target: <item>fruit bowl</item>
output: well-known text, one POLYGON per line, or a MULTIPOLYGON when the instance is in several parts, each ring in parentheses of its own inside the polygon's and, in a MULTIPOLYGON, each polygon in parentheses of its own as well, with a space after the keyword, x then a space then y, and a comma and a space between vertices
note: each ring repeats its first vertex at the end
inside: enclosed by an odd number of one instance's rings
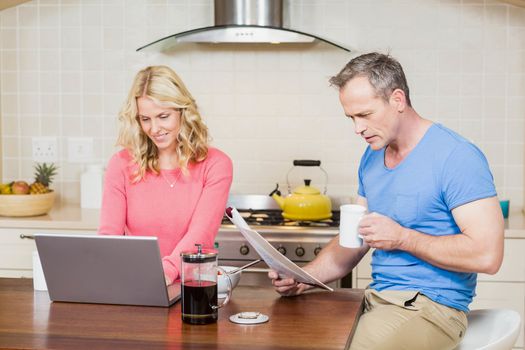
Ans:
POLYGON ((51 209, 54 203, 55 197, 55 191, 42 194, 37 194, 17 195, 13 194, 7 195, 4 194, 0 195, 0 216, 22 217, 27 216, 35 216, 47 214, 51 209))

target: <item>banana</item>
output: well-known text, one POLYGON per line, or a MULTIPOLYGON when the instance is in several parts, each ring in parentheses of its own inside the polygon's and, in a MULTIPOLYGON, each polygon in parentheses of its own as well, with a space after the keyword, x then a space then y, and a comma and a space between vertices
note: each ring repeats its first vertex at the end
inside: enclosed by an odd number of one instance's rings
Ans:
POLYGON ((11 183, 6 183, 4 184, 0 184, 0 194, 12 194, 12 192, 11 183))

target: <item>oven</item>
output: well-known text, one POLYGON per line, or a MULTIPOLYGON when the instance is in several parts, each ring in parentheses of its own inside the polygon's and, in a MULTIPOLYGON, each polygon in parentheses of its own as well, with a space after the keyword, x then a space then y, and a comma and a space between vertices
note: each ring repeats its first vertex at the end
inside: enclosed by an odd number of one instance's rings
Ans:
MULTIPOLYGON (((339 218, 339 211, 334 211, 331 219, 320 221, 293 221, 282 218, 280 209, 271 197, 262 195, 236 195, 229 198, 228 205, 236 208, 250 226, 259 233, 282 254, 298 265, 303 266, 314 259, 317 254, 328 244, 330 240, 338 234, 339 218)), ((219 265, 234 266, 239 267, 260 258, 258 254, 226 216, 224 218, 216 240, 216 247, 219 252, 219 265)), ((242 285, 270 285, 271 281, 267 276, 269 268, 262 260, 261 262, 243 271, 240 283, 242 285)), ((351 288, 351 273, 342 279, 329 284, 330 286, 340 288, 351 288)))

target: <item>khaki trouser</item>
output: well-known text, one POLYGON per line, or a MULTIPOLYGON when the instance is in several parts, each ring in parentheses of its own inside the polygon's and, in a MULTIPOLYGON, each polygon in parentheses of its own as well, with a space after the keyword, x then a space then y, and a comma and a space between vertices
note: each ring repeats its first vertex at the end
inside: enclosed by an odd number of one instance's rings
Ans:
POLYGON ((397 350, 443 350, 454 349, 462 339, 467 327, 467 319, 464 312, 434 302, 422 294, 412 291, 385 291, 379 292, 368 288, 365 292, 365 310, 358 323, 351 345, 349 350, 384 350, 388 349, 397 350))

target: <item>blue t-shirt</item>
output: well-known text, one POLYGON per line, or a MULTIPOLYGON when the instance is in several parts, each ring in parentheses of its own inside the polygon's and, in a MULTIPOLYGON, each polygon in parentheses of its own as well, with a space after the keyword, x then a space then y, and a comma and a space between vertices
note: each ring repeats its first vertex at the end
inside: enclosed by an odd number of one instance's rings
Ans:
MULTIPOLYGON (((433 124, 418 144, 401 163, 391 169, 384 165, 385 148, 374 152, 369 146, 362 157, 359 169, 359 195, 367 199, 369 212, 376 212, 392 218, 402 226, 435 236, 461 234, 451 212, 454 208, 479 199, 496 196, 496 191, 487 160, 481 151, 474 145, 453 131, 439 124, 433 124)), ((404 251, 396 250, 389 251, 376 249, 372 257, 372 282, 370 287, 376 290, 417 290, 438 303, 465 311, 475 295, 477 274, 448 271, 432 265, 404 251)))

